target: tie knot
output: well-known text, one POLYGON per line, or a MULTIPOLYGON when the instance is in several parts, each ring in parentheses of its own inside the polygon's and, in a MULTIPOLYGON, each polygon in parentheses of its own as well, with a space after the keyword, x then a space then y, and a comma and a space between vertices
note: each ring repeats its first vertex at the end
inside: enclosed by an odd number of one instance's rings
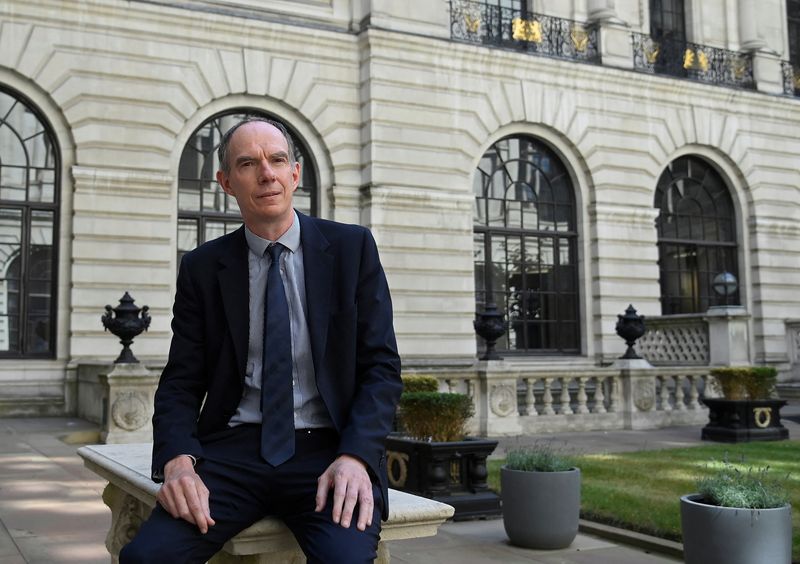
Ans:
POLYGON ((279 259, 281 254, 284 249, 283 245, 279 243, 275 243, 267 247, 267 252, 270 256, 271 260, 276 264, 279 259))

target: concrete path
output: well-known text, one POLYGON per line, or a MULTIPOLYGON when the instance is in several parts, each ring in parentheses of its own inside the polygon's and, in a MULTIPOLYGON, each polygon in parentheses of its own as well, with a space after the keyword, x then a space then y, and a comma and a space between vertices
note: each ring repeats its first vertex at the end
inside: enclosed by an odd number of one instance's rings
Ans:
MULTIPOLYGON (((96 442, 97 429, 93 424, 74 418, 36 418, 32 419, 0 419, 0 564, 109 563, 109 558, 104 545, 104 538, 110 524, 110 513, 100 498, 106 483, 84 468, 75 451, 81 445, 96 442)), ((568 549, 553 551, 536 551, 517 548, 508 544, 500 518, 488 520, 445 524, 435 538, 389 542, 393 562, 422 564, 545 563, 583 563, 610 564, 679 562, 675 559, 582 533, 568 549)), ((610 452, 692 445, 699 443, 700 427, 683 427, 658 430, 569 433, 506 438, 502 440, 497 455, 502 455, 508 448, 544 440, 551 440, 579 453, 610 452)), ((800 424, 786 421, 792 439, 800 439, 800 424)), ((787 415, 800 415, 800 404, 796 401, 781 412, 787 415)))

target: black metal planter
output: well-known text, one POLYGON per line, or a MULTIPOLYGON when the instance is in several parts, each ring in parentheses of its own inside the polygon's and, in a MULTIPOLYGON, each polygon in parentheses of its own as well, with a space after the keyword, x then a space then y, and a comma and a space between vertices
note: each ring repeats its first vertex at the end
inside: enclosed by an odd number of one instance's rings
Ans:
POLYGON ((387 440, 387 466, 390 487, 436 500, 451 505, 455 508, 454 521, 495 516, 501 513, 499 496, 487 486, 488 473, 486 459, 496 448, 498 441, 494 440, 471 438, 453 442, 430 442, 412 439, 397 435, 390 435, 387 440))
POLYGON ((701 400, 709 409, 709 423, 702 429, 701 438, 705 440, 710 440, 724 442, 736 442, 782 440, 788 439, 789 435, 788 430, 780 423, 780 409, 788 402, 778 399, 752 400, 730 400, 714 398, 705 398, 701 400))

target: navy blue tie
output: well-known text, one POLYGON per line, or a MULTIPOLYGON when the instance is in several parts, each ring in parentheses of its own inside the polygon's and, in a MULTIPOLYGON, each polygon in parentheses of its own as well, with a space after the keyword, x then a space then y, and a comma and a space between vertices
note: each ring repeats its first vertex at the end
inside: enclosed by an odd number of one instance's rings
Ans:
POLYGON ((267 250, 272 260, 268 271, 265 310, 264 352, 263 357, 261 410, 262 416, 261 454, 264 460, 274 466, 278 466, 293 456, 295 448, 294 439, 292 367, 292 350, 289 311, 283 283, 280 274, 280 256, 284 248, 282 244, 277 243, 269 246, 267 250))

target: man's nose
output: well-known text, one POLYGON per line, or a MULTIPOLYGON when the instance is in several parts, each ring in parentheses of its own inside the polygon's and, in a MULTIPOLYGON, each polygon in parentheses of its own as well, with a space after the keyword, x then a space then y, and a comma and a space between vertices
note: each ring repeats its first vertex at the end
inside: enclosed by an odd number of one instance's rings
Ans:
POLYGON ((273 181, 275 178, 275 172, 270 164, 268 158, 260 160, 259 178, 265 181, 273 181))

